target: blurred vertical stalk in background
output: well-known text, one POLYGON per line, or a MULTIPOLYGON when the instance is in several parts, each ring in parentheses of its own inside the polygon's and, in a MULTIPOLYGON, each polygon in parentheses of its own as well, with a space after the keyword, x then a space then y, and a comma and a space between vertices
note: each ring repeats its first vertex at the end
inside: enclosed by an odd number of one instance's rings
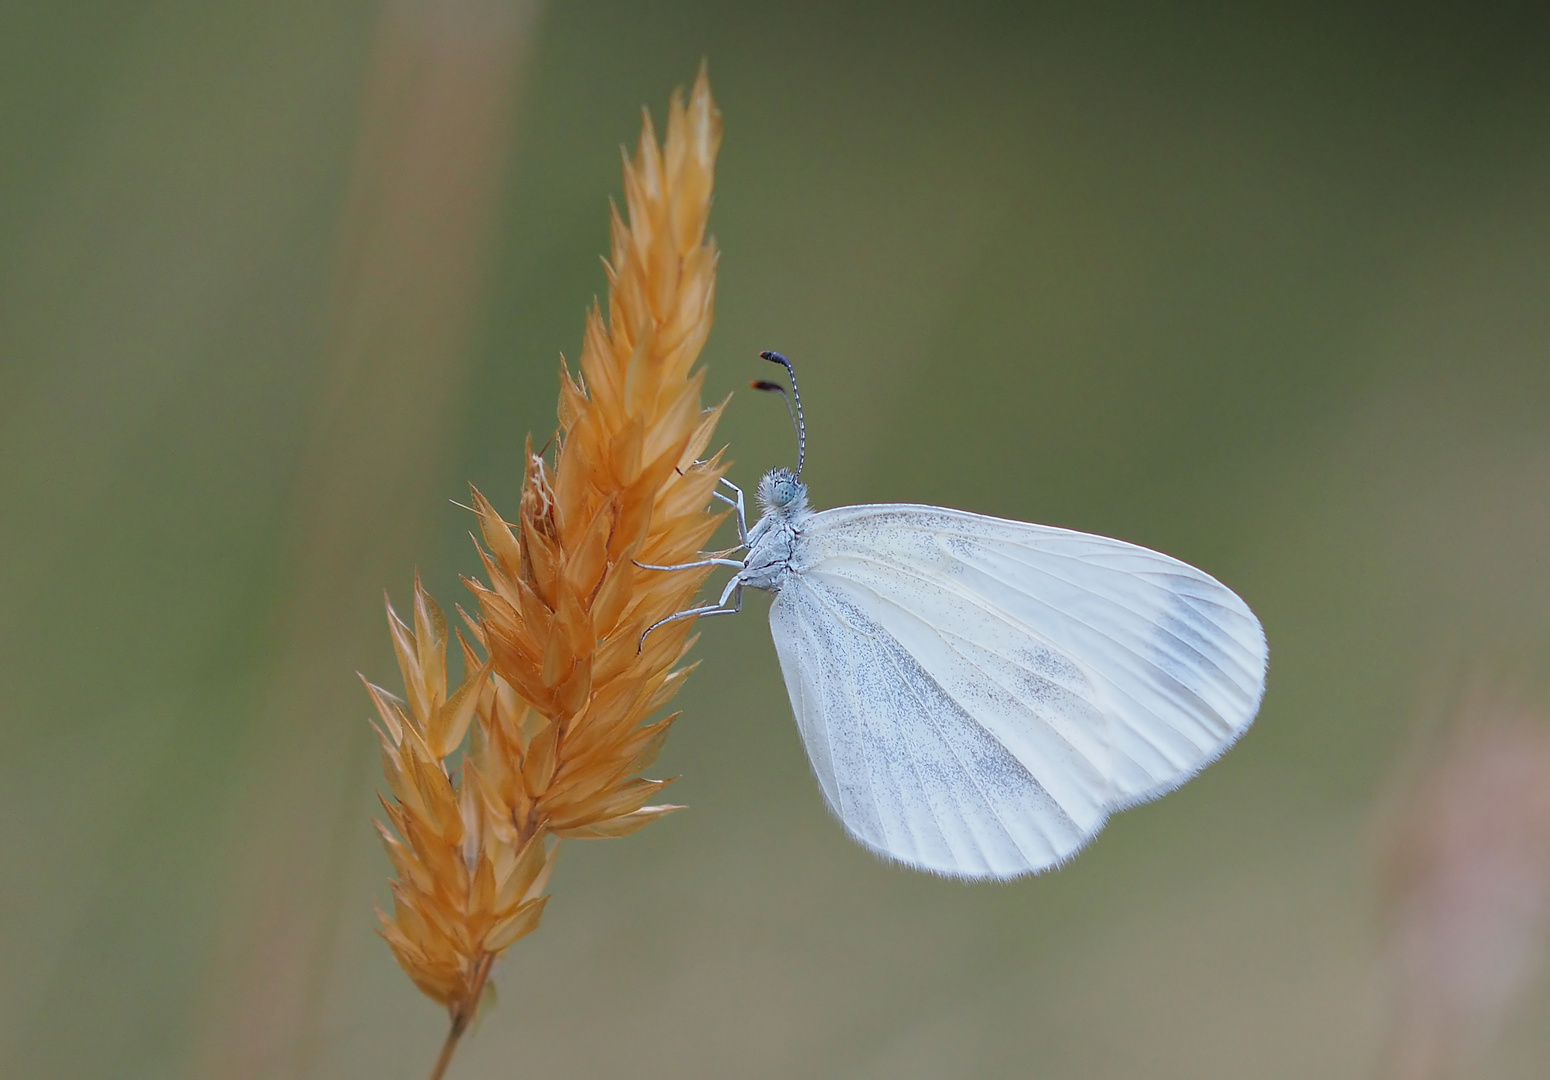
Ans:
POLYGON ((1437 744, 1389 807, 1383 839, 1380 881, 1384 913, 1386 1021, 1385 1074, 1395 1080, 1434 1080, 1475 1075, 1481 1059, 1541 971, 1550 934, 1550 724, 1543 714, 1500 692, 1477 689, 1467 697, 1437 744))
POLYGON ((675 94, 661 147, 647 114, 635 156, 623 168, 627 220, 612 215, 608 317, 596 303, 587 320, 578 376, 563 368, 553 464, 529 448, 518 521, 510 524, 475 490, 487 582, 466 581, 478 600, 480 616, 464 619, 485 660, 464 640, 463 682, 450 688, 446 663, 449 636, 445 617, 416 579, 412 625, 387 611, 407 700, 367 683, 379 717, 384 769, 394 800, 382 803, 393 829, 379 826, 396 873, 393 916, 379 912, 382 933, 414 984, 449 1011, 450 1028, 431 1078, 441 1078, 483 998, 495 962, 508 947, 537 928, 560 839, 617 839, 680 807, 649 804, 666 782, 637 776, 654 762, 675 716, 648 722, 683 684, 693 619, 678 620, 645 637, 647 629, 688 607, 709 569, 666 572, 637 566, 691 561, 722 519, 706 511, 727 468, 719 454, 701 461, 723 407, 701 409, 702 370, 693 368, 712 325, 717 249, 706 233, 722 126, 703 68, 687 101, 675 94), (473 723, 475 735, 458 771, 446 764, 473 723))
POLYGON ((323 376, 307 446, 301 457, 275 635, 278 642, 239 800, 238 867, 225 889, 219 952, 207 979, 206 1008, 195 1065, 199 1076, 301 1076, 309 1071, 334 942, 345 851, 366 776, 354 695, 339 666, 370 647, 369 599, 400 566, 404 552, 424 543, 435 507, 447 425, 464 392, 466 353, 513 139, 513 107, 537 12, 537 0, 389 0, 381 9, 362 98, 360 134, 339 234, 323 376))

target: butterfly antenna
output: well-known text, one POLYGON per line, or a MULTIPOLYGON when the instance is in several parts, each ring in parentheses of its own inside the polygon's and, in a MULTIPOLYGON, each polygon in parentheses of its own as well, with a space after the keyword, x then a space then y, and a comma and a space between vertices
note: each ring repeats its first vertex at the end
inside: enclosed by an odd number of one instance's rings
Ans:
POLYGON ((779 393, 784 400, 793 424, 794 429, 798 429, 797 415, 793 408, 791 398, 785 385, 777 382, 762 380, 753 380, 749 385, 754 389, 762 391, 775 392, 779 393))
MULTIPOLYGON (((798 437, 799 447, 798 465, 796 474, 799 479, 805 462, 805 424, 800 395, 793 366, 790 360, 779 352, 765 351, 760 353, 761 358, 781 365, 787 370, 791 384, 791 394, 787 401, 788 409, 791 413, 798 437)), ((785 396, 785 388, 779 384, 759 381, 752 384, 756 389, 778 390, 785 396)))

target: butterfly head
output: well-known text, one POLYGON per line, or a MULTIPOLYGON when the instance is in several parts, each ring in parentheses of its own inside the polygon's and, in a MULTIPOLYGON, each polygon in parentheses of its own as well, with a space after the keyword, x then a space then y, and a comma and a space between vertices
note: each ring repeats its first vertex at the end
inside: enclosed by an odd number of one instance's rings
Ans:
POLYGON ((758 487, 758 500, 766 511, 790 516, 799 513, 807 508, 807 490, 805 485, 798 480, 796 474, 785 468, 774 468, 763 476, 758 487))

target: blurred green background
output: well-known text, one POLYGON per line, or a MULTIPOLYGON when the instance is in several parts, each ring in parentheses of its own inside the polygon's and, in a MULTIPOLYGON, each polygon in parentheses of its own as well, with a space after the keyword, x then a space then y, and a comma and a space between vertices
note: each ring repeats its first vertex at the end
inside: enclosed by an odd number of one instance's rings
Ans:
MULTIPOLYGON (((470 480, 514 512, 524 434, 552 431, 558 354, 577 355, 585 306, 600 290, 619 148, 706 57, 727 127, 712 225, 723 251, 716 327, 705 355, 711 399, 768 374, 754 354, 775 347, 796 359, 808 408, 811 490, 818 506, 893 499, 936 503, 1126 537, 1197 563, 1238 590, 1263 618, 1273 657, 1263 714, 1237 749, 1173 796, 1122 815, 1066 870, 1005 886, 965 886, 879 865, 826 817, 788 711, 759 597, 742 618, 708 622, 661 771, 691 809, 626 841, 571 844, 543 928, 503 962, 499 1004, 463 1048, 452 1077, 1367 1077, 1380 1069, 1384 1009, 1374 816, 1424 728, 1483 670, 1537 685, 1550 645, 1550 32, 1540 5, 1414 5, 1403 15, 1347 5, 608 3, 117 0, 0 5, 0 1020, 0 1072, 9 1077, 423 1077, 446 1022, 398 971, 370 915, 389 871, 371 829, 378 763, 355 670, 396 686, 379 596, 408 597, 415 567, 448 606, 477 566, 460 500, 470 480)), ((739 392, 721 429, 745 487, 794 451, 780 403, 739 392)), ((1475 1076, 1541 1077, 1550 1062, 1550 997, 1542 986, 1515 1006, 1475 1076)))

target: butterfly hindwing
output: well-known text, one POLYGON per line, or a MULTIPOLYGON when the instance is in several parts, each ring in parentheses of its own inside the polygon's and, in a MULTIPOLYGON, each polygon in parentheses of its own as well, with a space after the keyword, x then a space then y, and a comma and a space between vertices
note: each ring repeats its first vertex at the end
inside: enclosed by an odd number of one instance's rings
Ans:
POLYGON ((911 651, 864 606, 865 599, 846 586, 805 575, 789 577, 771 609, 772 631, 799 728, 829 807, 857 840, 881 854, 919 868, 962 877, 1012 877, 1046 868, 1073 854, 1101 824, 1103 809, 1087 808, 1082 821, 1075 820, 1008 747, 927 674, 911 651))

